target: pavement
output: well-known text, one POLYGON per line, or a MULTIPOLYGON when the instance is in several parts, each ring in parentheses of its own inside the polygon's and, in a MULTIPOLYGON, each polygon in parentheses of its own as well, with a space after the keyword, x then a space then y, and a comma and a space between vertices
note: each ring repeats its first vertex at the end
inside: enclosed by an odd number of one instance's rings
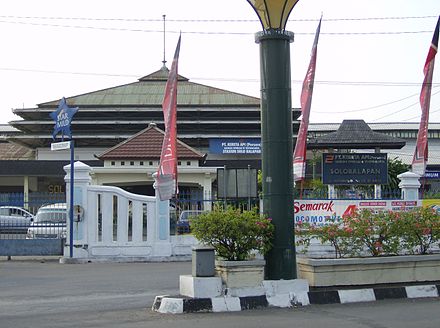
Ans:
MULTIPOLYGON (((178 315, 161 314, 151 310, 156 295, 177 295, 179 290, 179 275, 191 273, 191 262, 147 263, 108 263, 60 264, 58 257, 36 257, 20 258, 14 257, 9 261, 4 256, 0 260, 0 328, 42 327, 91 327, 158 328, 175 327, 190 328, 203 327, 218 328, 293 327, 360 328, 373 327, 377 328, 440 327, 440 318, 438 311, 440 302, 439 297, 409 298, 391 298, 366 302, 338 304, 323 304, 315 303, 309 306, 286 308, 262 307, 253 310, 221 313, 185 313, 178 315)), ((322 289, 318 292, 336 295, 331 291, 322 289)))

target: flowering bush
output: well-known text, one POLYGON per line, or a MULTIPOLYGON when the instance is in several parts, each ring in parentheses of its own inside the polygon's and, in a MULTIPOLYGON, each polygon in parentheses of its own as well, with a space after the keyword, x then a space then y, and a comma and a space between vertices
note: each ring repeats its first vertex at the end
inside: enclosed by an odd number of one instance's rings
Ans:
POLYGON ((386 254, 391 255, 397 255, 400 250, 400 234, 395 223, 394 225, 396 212, 386 211, 375 213, 367 209, 357 210, 351 214, 343 217, 343 221, 344 229, 350 231, 349 244, 352 248, 351 255, 361 255, 365 248, 369 255, 374 256, 378 256, 386 254))
POLYGON ((402 213, 398 221, 399 230, 402 231, 402 243, 409 253, 428 254, 431 250, 433 245, 440 240, 440 216, 436 210, 428 207, 422 207, 418 211, 402 213))
POLYGON ((271 249, 274 231, 274 227, 270 218, 263 218, 255 211, 242 211, 230 207, 225 210, 220 207, 216 207, 213 211, 203 213, 191 222, 192 230, 195 237, 200 241, 206 244, 213 246, 218 256, 226 260, 235 261, 240 261, 249 259, 252 251, 258 251, 264 255, 271 249))
POLYGON ((350 214, 345 216, 338 222, 333 221, 321 226, 315 226, 303 223, 297 224, 295 228, 297 239, 297 245, 303 245, 306 252, 310 244, 311 239, 316 238, 322 243, 330 243, 334 248, 336 257, 353 256, 374 256, 408 254, 427 254, 432 252, 432 246, 440 241, 440 217, 434 209, 422 207, 405 212, 386 211, 375 213, 369 210, 357 210, 350 214))
POLYGON ((331 220, 327 225, 317 226, 309 223, 297 222, 295 227, 296 245, 304 246, 304 250, 306 251, 310 245, 312 239, 315 238, 319 239, 323 243, 330 243, 333 247, 335 251, 335 256, 338 258, 343 257, 347 255, 348 247, 346 243, 350 234, 350 231, 342 228, 335 220, 331 220))

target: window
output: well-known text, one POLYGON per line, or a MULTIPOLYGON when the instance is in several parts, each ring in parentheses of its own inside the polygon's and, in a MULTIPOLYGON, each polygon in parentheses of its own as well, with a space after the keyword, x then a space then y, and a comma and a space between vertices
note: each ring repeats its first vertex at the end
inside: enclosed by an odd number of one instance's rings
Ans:
POLYGON ((152 166, 153 164, 153 162, 151 161, 149 161, 149 165, 152 166))
POLYGON ((187 166, 190 166, 191 164, 190 160, 189 162, 188 160, 186 163, 187 166))
POLYGON ((178 161, 177 165, 180 166, 181 166, 181 161, 178 161))
POLYGON ((130 166, 134 166, 134 161, 130 161, 130 166))
POLYGON ((142 166, 144 165, 144 162, 142 161, 140 161, 139 165, 142 166))
POLYGON ((124 166, 125 164, 124 160, 123 162, 122 160, 120 163, 121 166, 124 166))
POLYGON ((111 166, 115 166, 115 161, 111 161, 111 166))

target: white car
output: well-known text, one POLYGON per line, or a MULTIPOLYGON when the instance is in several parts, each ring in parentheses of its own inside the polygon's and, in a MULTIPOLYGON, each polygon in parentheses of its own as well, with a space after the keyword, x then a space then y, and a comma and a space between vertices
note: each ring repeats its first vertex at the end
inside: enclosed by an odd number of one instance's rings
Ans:
POLYGON ((67 209, 66 203, 57 203, 40 207, 35 216, 33 221, 27 231, 27 238, 30 239, 62 238, 66 238, 67 209))
POLYGON ((20 207, 14 206, 0 206, 0 233, 26 233, 29 226, 34 217, 34 215, 28 211, 20 207))

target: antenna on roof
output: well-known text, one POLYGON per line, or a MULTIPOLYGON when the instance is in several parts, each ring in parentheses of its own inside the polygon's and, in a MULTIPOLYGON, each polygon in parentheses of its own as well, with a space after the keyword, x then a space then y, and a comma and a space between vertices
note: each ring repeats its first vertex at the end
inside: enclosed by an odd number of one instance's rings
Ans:
POLYGON ((165 48, 166 42, 166 38, 165 34, 166 28, 165 24, 166 20, 166 14, 162 15, 163 19, 163 59, 162 64, 163 62, 163 67, 166 67, 166 61, 165 56, 166 52, 165 48))

